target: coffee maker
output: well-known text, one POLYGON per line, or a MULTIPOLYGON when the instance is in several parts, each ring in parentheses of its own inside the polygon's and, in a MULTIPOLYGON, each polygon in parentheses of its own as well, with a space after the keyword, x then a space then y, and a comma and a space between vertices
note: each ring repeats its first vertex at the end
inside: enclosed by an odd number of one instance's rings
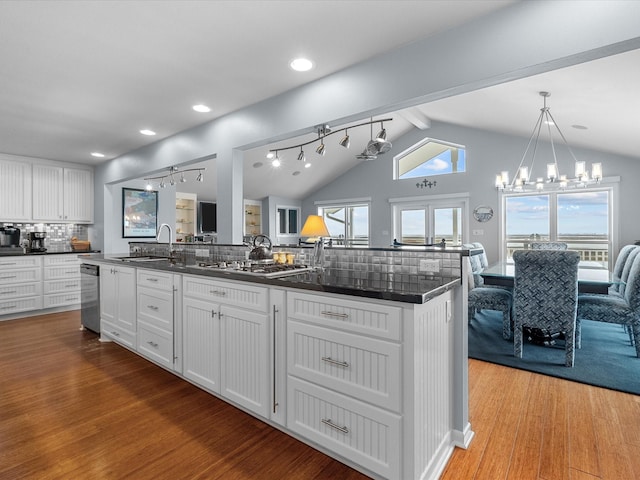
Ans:
POLYGON ((42 253, 46 252, 45 244, 46 232, 29 232, 28 248, 29 252, 36 253, 42 253))

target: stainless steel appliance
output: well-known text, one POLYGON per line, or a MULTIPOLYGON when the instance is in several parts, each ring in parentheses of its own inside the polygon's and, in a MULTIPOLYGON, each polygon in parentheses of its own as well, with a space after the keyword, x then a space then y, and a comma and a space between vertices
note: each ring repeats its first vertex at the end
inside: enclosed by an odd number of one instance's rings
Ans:
POLYGON ((20 247, 20 229, 12 226, 5 226, 0 228, 0 247, 20 247))
POLYGON ((99 282, 99 265, 81 264, 80 268, 81 274, 81 323, 87 329, 99 334, 100 332, 100 305, 99 282))
POLYGON ((30 252, 36 253, 40 252, 41 253, 46 252, 45 241, 46 236, 46 232, 29 232, 29 239, 28 248, 30 252))

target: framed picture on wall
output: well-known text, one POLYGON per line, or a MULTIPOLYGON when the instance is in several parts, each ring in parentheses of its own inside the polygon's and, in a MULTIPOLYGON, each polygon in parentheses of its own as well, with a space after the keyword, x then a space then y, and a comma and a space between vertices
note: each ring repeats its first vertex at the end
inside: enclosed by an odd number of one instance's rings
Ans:
POLYGON ((157 227, 158 192, 139 189, 122 188, 122 207, 123 211, 122 238, 155 238, 157 227))

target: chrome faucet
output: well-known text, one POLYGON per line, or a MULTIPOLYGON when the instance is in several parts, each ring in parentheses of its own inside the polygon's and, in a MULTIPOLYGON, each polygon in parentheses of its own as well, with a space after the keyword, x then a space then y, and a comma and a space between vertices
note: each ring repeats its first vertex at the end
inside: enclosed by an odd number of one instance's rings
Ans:
POLYGON ((162 223, 158 228, 156 236, 156 241, 159 242, 160 235, 162 228, 166 226, 169 232, 169 245, 168 243, 169 251, 169 255, 168 255, 171 259, 173 251, 172 249, 173 239, 173 232, 172 228, 169 224, 165 223, 162 223))

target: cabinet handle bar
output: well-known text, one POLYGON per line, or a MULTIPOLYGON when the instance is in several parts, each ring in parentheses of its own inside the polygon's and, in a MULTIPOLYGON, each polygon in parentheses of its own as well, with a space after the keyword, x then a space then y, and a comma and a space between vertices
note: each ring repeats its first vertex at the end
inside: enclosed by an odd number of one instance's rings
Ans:
POLYGON ((326 424, 328 426, 341 432, 345 434, 349 434, 349 429, 345 426, 340 426, 333 423, 331 419, 321 419, 322 423, 326 424))
POLYGON ((347 362, 335 360, 329 357, 322 357, 322 360, 328 363, 346 368, 349 368, 350 364, 347 362))

